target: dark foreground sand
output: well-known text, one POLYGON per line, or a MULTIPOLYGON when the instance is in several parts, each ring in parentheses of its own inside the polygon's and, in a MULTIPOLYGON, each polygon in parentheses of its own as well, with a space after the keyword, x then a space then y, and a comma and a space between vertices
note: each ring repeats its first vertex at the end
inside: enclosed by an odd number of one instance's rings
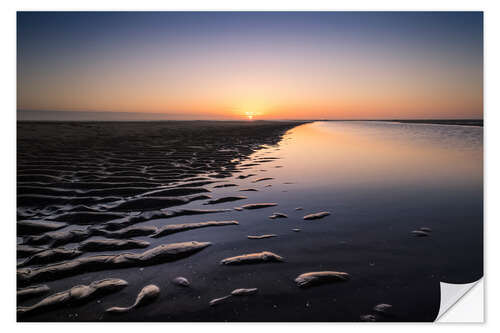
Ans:
MULTIPOLYGON (((239 223, 228 221, 168 226, 168 229, 141 225, 151 219, 216 213, 228 210, 214 209, 185 210, 173 208, 193 201, 210 199, 208 185, 225 187, 224 178, 242 172, 243 168, 238 169, 251 153, 266 145, 274 145, 280 140, 285 131, 299 124, 295 122, 209 122, 205 121, 185 122, 167 122, 19 122, 17 128, 18 272, 18 319, 46 321, 102 319, 102 315, 88 312, 78 318, 78 312, 71 312, 74 307, 93 301, 98 297, 121 290, 129 283, 116 277, 139 276, 139 267, 180 260, 201 251, 212 244, 208 242, 181 242, 171 247, 166 240, 153 249, 149 241, 131 238, 149 236, 158 237, 196 228, 220 227, 239 223), (92 277, 78 278, 82 274, 102 270, 103 279, 116 278, 104 282, 92 277), (123 267, 137 267, 137 273, 107 271, 123 267), (38 306, 29 307, 44 299, 38 306), (83 283, 85 287, 72 288, 83 283)), ((243 199, 247 197, 237 196, 206 201, 208 205, 215 203, 243 199)), ((136 294, 137 290, 147 284, 143 281, 128 287, 128 296, 136 294)), ((107 317, 103 320, 128 320, 123 318, 107 317)), ((197 320, 195 315, 186 320, 197 320)))

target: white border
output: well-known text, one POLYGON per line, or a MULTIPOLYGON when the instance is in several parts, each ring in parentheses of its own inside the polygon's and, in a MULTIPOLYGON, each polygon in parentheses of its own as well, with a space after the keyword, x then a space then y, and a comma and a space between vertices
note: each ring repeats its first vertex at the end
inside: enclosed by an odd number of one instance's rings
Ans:
POLYGON ((250 332, 256 329, 267 331, 274 330, 286 330, 292 333, 312 330, 316 333, 340 329, 345 332, 357 332, 361 329, 377 332, 394 331, 419 332, 423 330, 434 330, 459 332, 473 330, 480 328, 499 329, 498 302, 500 279, 498 266, 495 262, 495 253, 499 253, 500 221, 498 210, 494 211, 500 197, 498 188, 500 167, 498 153, 500 142, 500 130, 499 126, 500 106, 496 97, 500 88, 499 60, 500 56, 499 46, 500 18, 498 7, 499 1, 444 1, 434 0, 404 1, 391 0, 363 1, 299 1, 295 0, 279 1, 262 0, 244 1, 215 0, 207 1, 124 1, 106 1, 98 0, 76 1, 49 0, 39 1, 4 1, 0 17, 2 49, 0 53, 2 69, 0 79, 2 121, 0 123, 2 158, 0 175, 2 192, 1 201, 2 245, 3 271, 1 275, 1 285, 4 293, 1 302, 1 323, 6 331, 37 332, 66 332, 70 330, 75 333, 118 327, 123 332, 135 332, 143 328, 154 331, 179 330, 190 332, 202 330, 206 332, 250 332), (16 67, 15 44, 16 10, 380 10, 480 10, 485 11, 485 189, 485 271, 487 287, 485 325, 448 324, 444 325, 428 324, 379 324, 375 325, 349 324, 319 324, 315 323, 293 324, 116 324, 15 324, 15 274, 14 270, 15 226, 13 222, 15 218, 15 169, 16 135, 15 131, 16 89, 16 67))

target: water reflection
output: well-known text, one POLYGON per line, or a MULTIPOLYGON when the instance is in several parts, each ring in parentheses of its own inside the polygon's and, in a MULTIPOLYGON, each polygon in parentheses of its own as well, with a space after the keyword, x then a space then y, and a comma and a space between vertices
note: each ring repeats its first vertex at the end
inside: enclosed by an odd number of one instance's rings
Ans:
POLYGON ((280 163, 286 165, 286 168, 269 171, 277 176, 295 180, 300 179, 301 187, 328 187, 332 186, 345 188, 406 186, 417 187, 427 186, 438 187, 465 187, 482 186, 483 170, 482 127, 386 123, 382 122, 316 122, 297 127, 288 133, 280 147, 280 155, 283 159, 280 163))
MULTIPOLYGON (((337 300, 343 300, 342 306, 348 314, 335 314, 325 311, 306 319, 355 320, 362 310, 382 301, 394 304, 399 312, 393 320, 402 321, 434 320, 439 308, 439 282, 464 283, 475 281, 483 275, 483 166, 482 127, 476 127, 378 122, 316 122, 296 127, 288 132, 279 147, 257 152, 253 158, 276 156, 282 159, 246 171, 276 178, 271 188, 263 188, 255 196, 254 200, 279 202, 279 211, 291 214, 289 220, 284 223, 260 223, 256 216, 241 214, 242 220, 253 220, 252 228, 261 228, 261 232, 274 232, 280 234, 280 244, 275 242, 269 248, 290 257, 290 274, 325 269, 331 269, 349 272, 353 277, 349 284, 333 287, 337 300), (331 216, 318 222, 302 222, 302 215, 324 210, 332 212, 331 216), (433 230, 432 236, 424 238, 412 237, 410 231, 426 226, 433 230), (295 227, 302 228, 302 232, 294 236, 290 230, 295 227), (304 207, 304 211, 294 211, 297 206, 304 207), (345 302, 349 302, 349 311, 345 302)), ((329 304, 329 297, 318 292, 314 296, 317 303, 329 304)), ((279 289, 281 298, 288 291, 279 289)))

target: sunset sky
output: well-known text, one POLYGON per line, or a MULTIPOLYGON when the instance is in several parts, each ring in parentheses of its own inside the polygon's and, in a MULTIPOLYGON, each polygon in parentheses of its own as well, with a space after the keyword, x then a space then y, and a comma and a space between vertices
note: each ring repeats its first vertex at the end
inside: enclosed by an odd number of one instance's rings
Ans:
POLYGON ((17 18, 17 110, 76 111, 107 111, 165 113, 175 118, 220 119, 305 119, 483 118, 483 14, 478 12, 247 12, 137 12, 37 13, 19 12, 17 18))

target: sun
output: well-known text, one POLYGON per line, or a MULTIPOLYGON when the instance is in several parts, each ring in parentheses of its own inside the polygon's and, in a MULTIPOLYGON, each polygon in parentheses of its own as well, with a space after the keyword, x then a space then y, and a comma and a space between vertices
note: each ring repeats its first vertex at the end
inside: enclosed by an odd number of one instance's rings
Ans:
POLYGON ((250 102, 243 102, 239 103, 239 106, 234 108, 240 117, 242 117, 248 120, 249 121, 255 120, 259 118, 264 115, 268 107, 268 104, 263 102, 257 102, 254 101, 250 102))
POLYGON ((256 115, 255 112, 250 111, 246 111, 245 114, 248 119, 249 120, 253 120, 254 115, 256 115))

